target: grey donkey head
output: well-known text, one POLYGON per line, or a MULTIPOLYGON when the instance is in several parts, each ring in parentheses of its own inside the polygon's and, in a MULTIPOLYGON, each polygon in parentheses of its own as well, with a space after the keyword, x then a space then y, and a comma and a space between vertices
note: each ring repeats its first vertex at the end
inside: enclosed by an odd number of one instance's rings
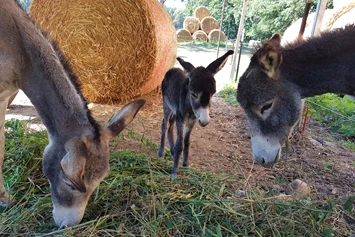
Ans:
POLYGON ((264 44, 253 56, 247 69, 240 79, 237 92, 237 100, 246 113, 250 126, 253 156, 255 161, 266 167, 271 167, 280 158, 281 150, 281 146, 284 144, 290 133, 299 120, 303 106, 300 94, 295 85, 284 79, 280 74, 280 65, 282 62, 282 55, 280 51, 280 44, 281 36, 276 34, 273 38, 264 44))
POLYGON ((234 53, 231 49, 229 51, 208 65, 207 68, 201 66, 196 68, 190 63, 185 61, 181 58, 177 58, 177 59, 181 65, 188 74, 189 79, 188 82, 188 96, 195 116, 200 126, 205 126, 209 124, 210 120, 209 112, 210 110, 210 102, 211 98, 216 91, 216 84, 214 76, 217 72, 221 70, 225 64, 229 55, 231 55, 234 53))
POLYGON ((90 196, 98 185, 109 174, 109 159, 110 155, 109 148, 109 142, 121 132, 133 119, 139 110, 144 104, 145 100, 139 100, 130 103, 123 107, 111 120, 108 126, 100 129, 100 133, 98 137, 94 135, 90 130, 80 136, 73 137, 64 143, 59 141, 51 141, 44 151, 43 166, 43 170, 50 183, 51 194, 53 205, 53 216, 56 224, 61 227, 77 225, 81 220, 90 196))

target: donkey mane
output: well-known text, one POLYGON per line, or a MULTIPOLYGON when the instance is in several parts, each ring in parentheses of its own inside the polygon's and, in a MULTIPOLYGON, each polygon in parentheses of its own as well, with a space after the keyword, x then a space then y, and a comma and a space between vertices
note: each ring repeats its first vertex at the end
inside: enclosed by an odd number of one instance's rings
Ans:
MULTIPOLYGON (((82 100, 84 104, 84 108, 86 111, 86 115, 88 119, 89 123, 90 123, 94 130, 94 138, 95 140, 100 138, 100 127, 101 127, 98 123, 93 117, 90 110, 88 108, 88 103, 87 99, 83 95, 81 90, 82 86, 80 81, 74 72, 70 63, 67 59, 55 40, 51 39, 49 35, 46 31, 41 30, 41 28, 36 24, 34 20, 30 18, 28 14, 17 0, 13 0, 17 5, 23 12, 27 19, 32 22, 33 25, 41 32, 45 39, 49 41, 53 48, 68 77, 69 78, 77 93, 82 100)), ((46 65, 43 61, 43 54, 37 55, 40 59, 43 66, 44 70, 48 77, 50 76, 50 72, 48 71, 48 67, 44 66, 46 65)))
POLYGON ((314 62, 316 60, 319 62, 328 60, 337 56, 337 57, 343 54, 347 54, 355 50, 355 44, 353 43, 355 36, 355 29, 354 24, 349 24, 344 28, 340 28, 327 32, 322 32, 320 36, 310 38, 306 40, 297 40, 287 45, 283 48, 280 48, 282 55, 289 56, 288 59, 292 61, 302 62, 306 63, 310 62, 314 62))
POLYGON ((64 69, 73 85, 81 99, 83 100, 86 112, 87 117, 90 123, 94 129, 94 139, 99 139, 100 137, 100 127, 101 127, 98 123, 93 117, 90 109, 88 109, 88 103, 87 99, 83 96, 83 94, 81 90, 82 86, 82 84, 74 72, 70 63, 65 56, 63 52, 58 46, 57 42, 53 40, 49 39, 46 32, 43 32, 43 35, 49 40, 57 55, 64 69))

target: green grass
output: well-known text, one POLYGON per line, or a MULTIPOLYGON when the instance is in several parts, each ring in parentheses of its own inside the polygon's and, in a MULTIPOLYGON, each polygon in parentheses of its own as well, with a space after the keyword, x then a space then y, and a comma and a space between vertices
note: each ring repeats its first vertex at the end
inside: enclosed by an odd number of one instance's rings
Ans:
MULTIPOLYGON (((111 169, 110 175, 103 181, 91 197, 81 224, 67 229, 57 230, 51 215, 52 207, 49 191, 48 183, 41 170, 41 157, 48 140, 45 132, 30 133, 23 122, 13 121, 7 123, 6 158, 4 166, 5 183, 14 200, 9 207, 0 208, 0 236, 173 236, 177 233, 181 236, 318 236, 329 236, 335 231, 336 236, 350 235, 350 230, 339 228, 336 220, 342 214, 332 201, 324 202, 316 202, 309 199, 295 200, 288 197, 281 197, 274 193, 262 191, 257 185, 245 184, 245 178, 230 176, 220 177, 193 169, 181 170, 177 180, 172 180, 170 173, 173 162, 169 159, 160 159, 128 150, 114 150, 111 155, 110 165, 111 169), (238 191, 236 187, 246 187, 246 197, 237 198, 238 191)), ((142 142, 145 146, 155 150, 157 146, 152 142, 130 129, 128 137, 142 142)), ((111 147, 119 147, 122 137, 115 140, 111 147)))
POLYGON ((236 106, 238 105, 238 103, 236 99, 236 94, 237 84, 235 83, 229 83, 231 84, 226 84, 223 89, 219 92, 218 93, 219 96, 224 98, 224 101, 227 103, 231 105, 236 106))

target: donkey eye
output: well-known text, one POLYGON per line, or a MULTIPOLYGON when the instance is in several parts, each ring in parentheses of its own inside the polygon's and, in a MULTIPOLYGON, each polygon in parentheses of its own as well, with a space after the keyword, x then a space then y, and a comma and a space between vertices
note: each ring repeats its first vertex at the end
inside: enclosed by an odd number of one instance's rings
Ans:
POLYGON ((192 92, 191 91, 191 95, 193 98, 197 98, 198 97, 196 93, 192 92))
POLYGON ((265 105, 261 108, 261 114, 265 113, 264 112, 272 107, 273 103, 269 103, 265 105))

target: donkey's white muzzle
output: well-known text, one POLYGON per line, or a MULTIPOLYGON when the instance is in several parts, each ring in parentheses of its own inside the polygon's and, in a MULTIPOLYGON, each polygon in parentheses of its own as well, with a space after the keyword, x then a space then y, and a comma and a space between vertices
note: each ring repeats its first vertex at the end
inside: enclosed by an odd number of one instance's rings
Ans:
POLYGON ((252 149, 254 160, 259 164, 265 167, 271 167, 276 163, 280 156, 281 146, 277 138, 270 137, 259 135, 252 137, 252 149))
POLYGON ((84 207, 76 208, 69 208, 61 206, 55 205, 54 204, 53 213, 53 217, 56 224, 61 228, 68 226, 73 226, 79 224, 84 214, 85 208, 85 204, 84 207))
POLYGON ((210 121, 209 110, 209 108, 201 108, 195 111, 195 115, 197 119, 200 126, 204 127, 208 125, 210 121))

